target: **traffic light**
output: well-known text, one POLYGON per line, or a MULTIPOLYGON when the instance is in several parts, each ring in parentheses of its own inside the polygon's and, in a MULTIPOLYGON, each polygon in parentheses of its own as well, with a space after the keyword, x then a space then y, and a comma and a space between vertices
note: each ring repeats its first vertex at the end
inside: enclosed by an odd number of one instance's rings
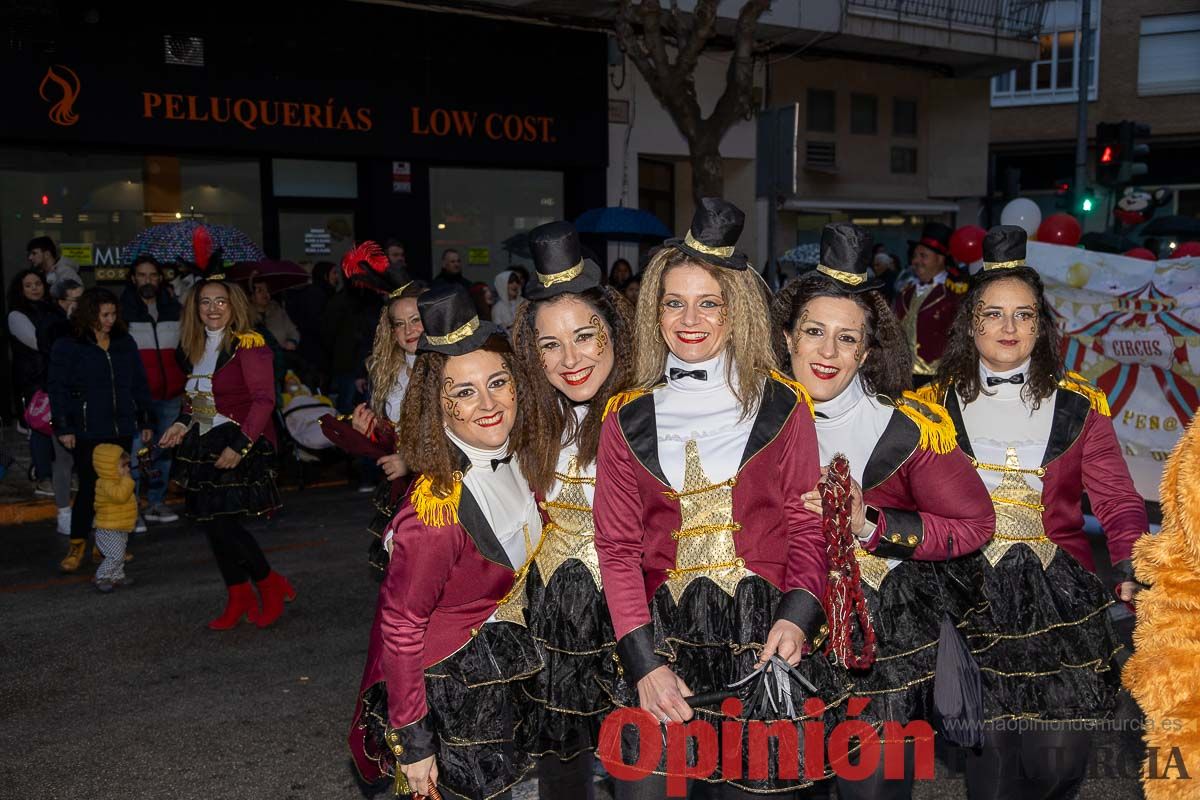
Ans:
POLYGON ((1082 191, 1078 206, 1078 210, 1080 214, 1087 214, 1092 212, 1097 205, 1097 202, 1093 191, 1089 188, 1082 191))
POLYGON ((1122 123, 1098 123, 1096 137, 1096 177, 1099 184, 1110 187, 1115 186, 1120 182, 1120 168, 1122 147, 1121 140, 1122 123))
POLYGON ((1121 129, 1122 160, 1120 178, 1122 183, 1128 183, 1140 176, 1147 174, 1148 166, 1145 162, 1149 155, 1150 149, 1149 144, 1137 140, 1149 138, 1151 131, 1150 125, 1143 123, 1124 121, 1121 129))
POLYGON ((1072 184, 1070 178, 1061 178, 1054 181, 1055 193, 1055 206, 1057 210, 1067 212, 1071 211, 1072 199, 1072 184))
POLYGON ((1098 123, 1096 135, 1096 181, 1103 186, 1118 188, 1129 184, 1136 178, 1149 172, 1145 160, 1149 154, 1149 145, 1138 140, 1150 137, 1150 125, 1133 121, 1122 121, 1118 123, 1098 123))

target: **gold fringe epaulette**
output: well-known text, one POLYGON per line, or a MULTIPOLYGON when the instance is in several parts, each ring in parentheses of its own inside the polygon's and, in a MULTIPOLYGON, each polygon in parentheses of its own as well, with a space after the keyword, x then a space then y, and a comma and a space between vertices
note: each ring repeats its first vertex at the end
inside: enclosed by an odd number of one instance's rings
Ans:
POLYGON ((964 280, 960 280, 946 279, 945 284, 946 288, 951 292, 957 295, 963 295, 969 290, 969 282, 964 280))
POLYGON ((798 400, 803 402, 807 407, 811 415, 815 416, 815 411, 812 399, 808 392, 800 382, 790 378, 775 370, 770 371, 770 377, 780 383, 786 386, 794 392, 798 400))
POLYGON ((1111 411, 1105 392, 1091 383, 1079 373, 1068 371, 1065 378, 1059 381, 1059 388, 1073 391, 1086 397, 1089 401, 1091 408, 1103 416, 1111 417, 1111 411))
POLYGON ((934 383, 929 383, 915 390, 912 394, 923 403, 936 405, 940 407, 942 405, 946 392, 942 385, 934 383))
POLYGON ((609 398, 604 409, 602 420, 607 418, 612 413, 614 413, 626 404, 648 393, 651 390, 638 388, 618 393, 609 398))
POLYGON ((236 334, 240 348, 247 349, 266 346, 266 342, 263 336, 256 332, 249 332, 236 334))
POLYGON ((947 454, 956 448, 956 429, 948 412, 942 405, 927 399, 912 391, 904 391, 902 396, 894 401, 894 407, 917 425, 920 431, 919 447, 924 450, 930 450, 939 454, 947 454))
POLYGON ((412 505, 417 515, 426 526, 433 527, 441 527, 458 523, 458 508, 461 497, 462 484, 460 475, 456 474, 452 490, 448 495, 440 496, 434 492, 431 479, 423 474, 415 481, 411 496, 412 505))

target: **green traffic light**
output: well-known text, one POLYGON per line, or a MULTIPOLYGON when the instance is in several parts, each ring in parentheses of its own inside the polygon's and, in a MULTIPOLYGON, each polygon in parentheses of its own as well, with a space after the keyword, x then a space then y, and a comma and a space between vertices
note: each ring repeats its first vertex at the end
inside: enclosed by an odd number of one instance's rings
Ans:
POLYGON ((1086 213, 1092 211, 1093 207, 1093 202, 1091 198, 1085 198, 1082 203, 1082 211, 1086 213))

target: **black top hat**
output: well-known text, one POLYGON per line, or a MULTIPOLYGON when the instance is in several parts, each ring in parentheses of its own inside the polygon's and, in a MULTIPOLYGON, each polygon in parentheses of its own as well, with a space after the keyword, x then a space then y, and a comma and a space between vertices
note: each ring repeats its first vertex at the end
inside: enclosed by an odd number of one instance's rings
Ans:
POLYGON ((361 243, 342 258, 342 272, 351 283, 391 298, 397 297, 414 282, 403 267, 392 266, 383 250, 376 242, 368 240, 361 243))
POLYGON ((983 260, 984 271, 1026 266, 1026 247, 1028 235, 1023 228, 1011 225, 1000 225, 990 229, 984 237, 982 246, 983 260))
POLYGON ((872 239, 866 231, 850 223, 840 222, 826 224, 822 231, 820 247, 820 262, 815 269, 849 292, 858 293, 880 289, 884 285, 880 279, 868 280, 868 260, 872 246, 872 239))
POLYGON ((745 270, 750 265, 747 256, 735 250, 735 246, 744 226, 745 214, 734 205, 720 198, 702 198, 694 214, 690 229, 683 239, 668 239, 663 245, 674 247, 705 263, 737 270, 745 270))
POLYGON ((466 290, 456 285, 442 285, 429 290, 417 299, 418 310, 425 330, 417 344, 417 352, 435 352, 450 356, 464 355, 481 348, 491 336, 504 336, 499 328, 490 321, 480 319, 474 302, 466 290))
POLYGON ((909 244, 914 247, 918 245, 924 246, 946 257, 950 258, 950 240, 954 230, 943 223, 931 222, 923 227, 920 239, 915 241, 910 240, 909 244))
POLYGON ((529 242, 535 270, 534 278, 524 286, 524 297, 530 300, 541 300, 567 293, 579 293, 602 284, 602 272, 599 266, 589 258, 584 257, 577 231, 572 223, 565 221, 555 221, 538 226, 529 233, 529 242))

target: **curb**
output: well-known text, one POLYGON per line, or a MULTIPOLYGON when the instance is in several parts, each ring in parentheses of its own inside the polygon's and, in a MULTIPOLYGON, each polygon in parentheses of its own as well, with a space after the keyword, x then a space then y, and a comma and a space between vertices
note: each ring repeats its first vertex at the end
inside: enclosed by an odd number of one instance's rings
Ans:
MULTIPOLYGON (((0 527, 55 520, 57 516, 57 508, 52 500, 27 501, 0 504, 0 527)), ((337 480, 319 481, 307 484, 302 488, 305 490, 349 486, 349 480, 337 480)), ((183 498, 172 498, 167 500, 167 505, 174 507, 183 507, 183 498)), ((292 485, 279 488, 282 494, 300 491, 300 487, 292 485)))

